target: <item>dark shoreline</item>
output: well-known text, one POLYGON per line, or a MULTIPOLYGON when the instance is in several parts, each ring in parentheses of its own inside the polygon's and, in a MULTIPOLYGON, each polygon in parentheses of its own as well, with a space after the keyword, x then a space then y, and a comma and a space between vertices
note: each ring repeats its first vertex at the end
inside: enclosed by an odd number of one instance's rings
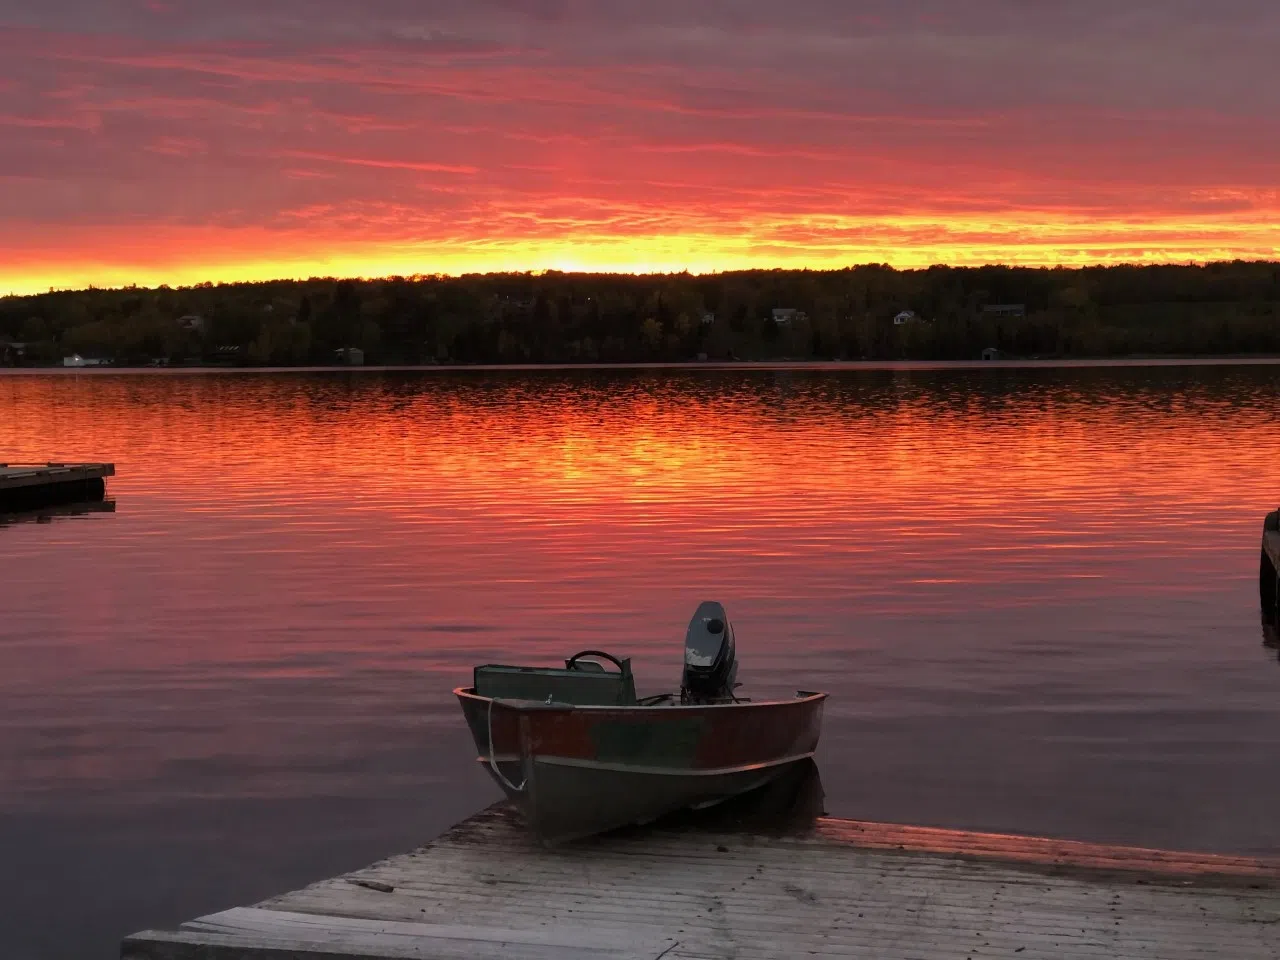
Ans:
POLYGON ((1145 358, 1280 355, 1280 263, 1237 261, 1206 265, 1042 269, 998 267, 896 270, 880 264, 835 271, 752 271, 710 275, 518 274, 354 280, 333 278, 172 288, 55 292, 0 300, 0 363, 53 367, 72 355, 133 364, 165 360, 234 367, 379 363, 398 366, 678 365, 717 358, 802 362, 847 358, 976 361, 980 358, 1145 358))
POLYGON ((304 373, 498 372, 668 370, 802 370, 825 371, 860 370, 910 370, 1067 368, 1094 368, 1156 366, 1221 366, 1280 365, 1280 354, 1243 355, 1144 355, 1085 358, 1041 358, 984 360, 769 360, 747 361, 671 361, 598 363, 446 364, 233 366, 229 365, 107 365, 88 367, 39 366, 21 367, 0 367, 0 376, 74 375, 103 376, 118 374, 145 374, 168 375, 199 374, 304 373))

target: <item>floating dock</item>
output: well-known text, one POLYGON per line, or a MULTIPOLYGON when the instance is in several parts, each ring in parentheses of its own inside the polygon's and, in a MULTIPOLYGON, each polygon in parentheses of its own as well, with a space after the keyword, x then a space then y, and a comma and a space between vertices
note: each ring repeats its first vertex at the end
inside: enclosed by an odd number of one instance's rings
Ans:
POLYGON ((0 463, 0 511, 28 510, 55 504, 99 500, 105 497, 105 478, 115 474, 114 465, 110 463, 76 463, 16 464, 0 463))
POLYGON ((174 931, 147 931, 125 939, 124 960, 382 960, 386 958, 465 960, 659 960, 831 957, 877 960, 960 960, 998 957, 1016 960, 1120 960, 1124 958, 1270 960, 1280 956, 1280 862, 1244 857, 1189 854, 1024 837, 819 818, 802 828, 776 832, 708 829, 685 826, 638 828, 550 850, 539 847, 501 804, 474 816, 417 850, 258 904, 201 917, 174 931))

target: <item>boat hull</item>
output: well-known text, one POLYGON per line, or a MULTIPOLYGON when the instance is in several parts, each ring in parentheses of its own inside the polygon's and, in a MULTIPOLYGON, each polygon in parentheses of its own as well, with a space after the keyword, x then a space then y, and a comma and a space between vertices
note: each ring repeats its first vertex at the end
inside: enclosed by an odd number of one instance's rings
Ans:
POLYGON ((571 765, 549 760, 533 760, 528 799, 508 791, 540 840, 549 845, 589 836, 634 824, 643 824, 671 812, 714 804, 764 786, 807 757, 759 768, 721 773, 695 774, 664 771, 660 773, 571 765))
POLYGON ((803 694, 790 701, 692 706, 578 707, 522 701, 498 700, 477 696, 467 687, 456 691, 476 743, 479 760, 520 810, 540 841, 552 844, 647 821, 678 810, 713 804, 763 786, 812 757, 819 738, 824 694, 803 694))

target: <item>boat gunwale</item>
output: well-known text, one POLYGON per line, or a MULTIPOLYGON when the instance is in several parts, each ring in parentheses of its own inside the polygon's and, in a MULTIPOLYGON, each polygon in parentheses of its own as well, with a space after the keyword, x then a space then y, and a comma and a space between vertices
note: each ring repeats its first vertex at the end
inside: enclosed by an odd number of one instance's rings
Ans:
MULTIPOLYGON (((773 759, 726 767, 710 768, 677 768, 569 757, 552 754, 530 753, 530 758, 536 763, 613 773, 628 773, 647 776, 668 777, 689 777, 734 776, 810 760, 815 756, 816 751, 809 751, 797 754, 791 754, 773 759)), ((494 756, 494 761, 499 763, 518 764, 524 762, 524 755, 502 754, 494 756)), ((476 760, 483 766, 489 766, 489 758, 477 755, 476 760)))
POLYGON ((580 705, 513 698, 494 698, 475 693, 475 686, 459 686, 452 692, 460 699, 469 699, 484 703, 491 703, 497 706, 516 711, 538 712, 547 711, 582 711, 615 713, 624 712, 659 712, 665 714, 672 711, 766 707, 780 707, 821 702, 829 697, 829 693, 813 691, 798 691, 793 699, 783 700, 739 701, 725 703, 685 704, 680 703, 615 705, 603 704, 580 705))

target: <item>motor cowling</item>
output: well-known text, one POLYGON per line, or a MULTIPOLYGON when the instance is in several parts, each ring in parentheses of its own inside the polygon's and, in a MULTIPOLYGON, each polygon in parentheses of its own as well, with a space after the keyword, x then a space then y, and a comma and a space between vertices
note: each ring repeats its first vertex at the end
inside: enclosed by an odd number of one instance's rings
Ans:
POLYGON ((686 636, 684 665, 681 695, 682 703, 702 703, 732 699, 737 670, 735 642, 732 626, 722 605, 712 600, 700 604, 689 625, 686 636))

